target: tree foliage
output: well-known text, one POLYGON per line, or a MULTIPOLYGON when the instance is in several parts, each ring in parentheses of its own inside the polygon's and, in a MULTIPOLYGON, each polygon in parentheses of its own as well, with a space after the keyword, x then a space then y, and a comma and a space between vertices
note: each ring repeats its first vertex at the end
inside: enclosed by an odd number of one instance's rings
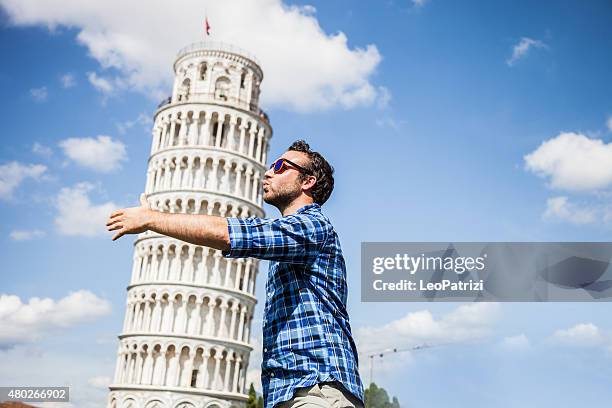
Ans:
POLYGON ((378 387, 375 383, 371 383, 369 387, 365 391, 365 408, 401 408, 397 397, 393 397, 391 402, 389 399, 389 396, 385 389, 381 387, 378 387))
POLYGON ((246 404, 246 408, 263 408, 264 404, 264 400, 262 396, 257 396, 253 383, 251 383, 249 389, 248 395, 248 399, 246 404))

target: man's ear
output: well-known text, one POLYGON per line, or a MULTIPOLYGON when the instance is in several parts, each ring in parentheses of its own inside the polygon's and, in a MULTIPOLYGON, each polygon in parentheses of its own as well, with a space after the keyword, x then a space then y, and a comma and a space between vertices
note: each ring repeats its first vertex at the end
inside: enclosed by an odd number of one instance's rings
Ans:
POLYGON ((303 181, 302 182, 302 186, 303 190, 309 191, 315 186, 317 179, 315 176, 310 175, 306 175, 303 181))

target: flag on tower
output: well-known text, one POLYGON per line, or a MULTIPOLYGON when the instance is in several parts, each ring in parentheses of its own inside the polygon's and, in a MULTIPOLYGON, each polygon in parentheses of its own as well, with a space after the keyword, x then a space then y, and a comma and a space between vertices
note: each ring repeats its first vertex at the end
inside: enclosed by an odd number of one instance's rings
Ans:
POLYGON ((208 21, 207 17, 205 17, 205 29, 206 35, 210 35, 210 31, 211 27, 208 21))

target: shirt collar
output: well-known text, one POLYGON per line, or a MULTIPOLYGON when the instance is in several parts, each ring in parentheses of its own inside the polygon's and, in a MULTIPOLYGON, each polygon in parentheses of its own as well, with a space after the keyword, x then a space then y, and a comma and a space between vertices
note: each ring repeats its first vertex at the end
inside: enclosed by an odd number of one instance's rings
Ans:
POLYGON ((311 209, 320 209, 320 205, 317 203, 312 203, 298 209, 296 212, 297 213, 301 213, 311 209))

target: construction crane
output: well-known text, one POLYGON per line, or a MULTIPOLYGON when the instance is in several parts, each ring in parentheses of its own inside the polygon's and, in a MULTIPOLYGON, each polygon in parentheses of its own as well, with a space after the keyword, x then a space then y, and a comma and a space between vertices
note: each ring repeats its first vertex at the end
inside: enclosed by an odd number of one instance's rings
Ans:
POLYGON ((373 374, 374 358, 376 357, 383 358, 385 354, 396 353, 421 350, 436 347, 438 347, 450 344, 454 344, 455 342, 450 343, 446 343, 434 344, 425 343, 407 348, 389 348, 382 350, 366 353, 365 353, 368 358, 369 368, 369 381, 367 387, 372 383, 373 379, 373 374))

